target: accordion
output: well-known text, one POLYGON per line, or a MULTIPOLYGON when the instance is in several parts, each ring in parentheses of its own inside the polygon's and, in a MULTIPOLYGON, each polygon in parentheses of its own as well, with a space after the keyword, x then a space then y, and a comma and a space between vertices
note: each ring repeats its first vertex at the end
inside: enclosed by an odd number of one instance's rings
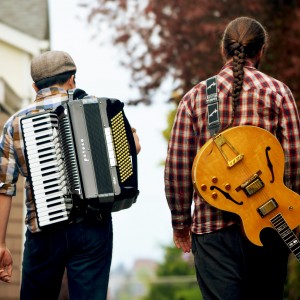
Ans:
POLYGON ((38 225, 42 230, 64 222, 68 222, 74 206, 78 204, 97 209, 108 208, 110 212, 116 212, 130 207, 136 200, 139 193, 137 175, 137 155, 133 136, 130 125, 123 110, 124 104, 116 99, 92 97, 88 96, 81 99, 70 99, 66 104, 59 106, 54 110, 28 115, 22 118, 20 122, 24 143, 24 152, 32 194, 36 210, 38 225))

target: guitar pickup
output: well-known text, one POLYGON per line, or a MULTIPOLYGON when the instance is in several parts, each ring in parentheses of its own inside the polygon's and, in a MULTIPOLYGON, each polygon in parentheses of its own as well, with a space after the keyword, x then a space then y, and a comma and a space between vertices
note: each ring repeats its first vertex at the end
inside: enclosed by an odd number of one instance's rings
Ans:
POLYGON ((261 173, 260 169, 258 172, 253 175, 236 189, 236 191, 240 191, 242 189, 248 197, 252 196, 254 194, 264 187, 264 183, 263 182, 260 178, 259 176, 261 173))
POLYGON ((274 210, 279 206, 275 199, 272 198, 269 200, 257 209, 257 210, 261 217, 264 217, 274 210))

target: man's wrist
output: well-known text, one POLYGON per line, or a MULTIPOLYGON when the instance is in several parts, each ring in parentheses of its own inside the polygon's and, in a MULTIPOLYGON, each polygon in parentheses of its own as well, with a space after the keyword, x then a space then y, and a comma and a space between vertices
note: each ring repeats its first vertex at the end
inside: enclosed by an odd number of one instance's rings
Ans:
POLYGON ((173 232, 176 236, 180 236, 189 234, 190 232, 190 227, 184 227, 186 228, 178 229, 173 228, 173 232))

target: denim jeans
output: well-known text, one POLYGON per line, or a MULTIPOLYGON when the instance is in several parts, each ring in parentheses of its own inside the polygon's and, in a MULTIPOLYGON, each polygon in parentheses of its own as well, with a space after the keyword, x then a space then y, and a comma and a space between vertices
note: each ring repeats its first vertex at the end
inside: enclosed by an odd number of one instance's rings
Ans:
POLYGON ((94 224, 84 221, 68 225, 50 232, 46 232, 32 233, 27 230, 23 259, 21 291, 20 296, 20 300, 57 300, 60 290, 63 275, 66 267, 68 277, 69 295, 69 300, 106 300, 112 255, 112 242, 113 238, 112 227, 112 220, 109 218, 101 223, 94 224))
POLYGON ((234 225, 212 233, 201 235, 192 234, 192 247, 198 283, 204 300, 282 300, 287 273, 287 265, 288 257, 290 252, 276 231, 269 228, 263 230, 261 236, 264 247, 257 246, 251 243, 241 232, 240 227, 234 225))

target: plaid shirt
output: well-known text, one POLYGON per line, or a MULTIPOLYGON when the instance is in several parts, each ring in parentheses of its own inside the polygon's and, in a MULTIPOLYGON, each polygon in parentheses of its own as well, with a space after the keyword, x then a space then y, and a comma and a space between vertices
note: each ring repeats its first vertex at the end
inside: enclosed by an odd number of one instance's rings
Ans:
MULTIPOLYGON (((208 233, 225 227, 239 221, 232 214, 214 208, 205 202, 194 190, 191 178, 192 164, 197 152, 211 136, 208 129, 207 118, 206 91, 206 82, 202 81, 189 91, 183 98, 179 104, 168 147, 168 151, 165 168, 165 188, 166 196, 172 217, 172 225, 174 229, 182 229, 190 226, 193 233, 200 234, 208 233), (192 213, 192 205, 194 205, 193 216, 192 213)), ((233 126, 246 125, 252 125, 264 128, 276 136, 284 149, 285 157, 285 165, 284 182, 287 187, 298 193, 300 192, 300 179, 299 175, 300 165, 300 143, 299 139, 300 129, 299 117, 294 98, 290 90, 285 84, 258 71, 248 60, 244 68, 244 80, 243 87, 236 110, 233 126)), ((230 123, 232 113, 231 92, 233 81, 232 63, 227 63, 221 70, 217 78, 220 121, 223 129, 230 123)))
POLYGON ((40 90, 37 95, 34 103, 11 116, 4 126, 0 141, 0 193, 12 196, 16 195, 16 183, 20 174, 26 178, 25 184, 27 215, 26 213, 25 223, 31 232, 35 232, 40 231, 37 225, 36 215, 28 178, 28 174, 24 154, 24 147, 22 135, 20 131, 20 119, 24 116, 30 113, 36 113, 53 109, 64 103, 69 99, 66 91, 62 89, 52 87, 40 90))

